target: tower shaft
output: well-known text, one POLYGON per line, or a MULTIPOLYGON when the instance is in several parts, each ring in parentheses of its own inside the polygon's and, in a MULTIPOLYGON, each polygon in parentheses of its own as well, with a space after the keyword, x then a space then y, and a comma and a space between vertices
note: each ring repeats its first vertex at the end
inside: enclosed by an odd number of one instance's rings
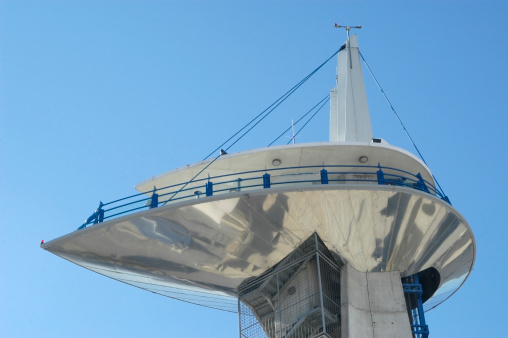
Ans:
POLYGON ((344 265, 341 270, 341 315, 342 337, 412 337, 401 280, 399 272, 360 272, 348 265, 344 265))

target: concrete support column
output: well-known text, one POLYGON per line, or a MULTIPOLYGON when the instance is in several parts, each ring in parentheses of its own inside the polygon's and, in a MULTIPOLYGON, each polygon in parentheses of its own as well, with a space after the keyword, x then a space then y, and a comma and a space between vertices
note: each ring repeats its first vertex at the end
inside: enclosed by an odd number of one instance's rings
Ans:
POLYGON ((373 338, 412 337, 411 330, 405 303, 400 274, 396 272, 365 273, 356 270, 349 265, 344 265, 341 270, 341 312, 342 338, 373 338))

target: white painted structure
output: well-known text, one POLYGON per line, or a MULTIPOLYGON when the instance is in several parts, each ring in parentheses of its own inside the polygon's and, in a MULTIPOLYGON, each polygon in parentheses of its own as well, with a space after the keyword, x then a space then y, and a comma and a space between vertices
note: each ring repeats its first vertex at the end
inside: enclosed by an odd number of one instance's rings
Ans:
POLYGON ((354 35, 343 45, 343 51, 339 53, 338 64, 339 73, 337 77, 337 84, 330 93, 330 142, 370 142, 373 136, 362 70, 358 44, 356 35, 354 35))

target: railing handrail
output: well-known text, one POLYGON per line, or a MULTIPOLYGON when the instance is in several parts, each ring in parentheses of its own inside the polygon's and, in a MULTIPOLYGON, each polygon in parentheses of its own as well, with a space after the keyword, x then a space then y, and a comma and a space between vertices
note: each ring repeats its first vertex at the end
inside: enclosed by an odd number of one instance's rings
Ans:
POLYGON ((238 190, 257 188, 269 188, 273 185, 293 184, 298 185, 312 183, 327 184, 337 182, 364 182, 383 185, 393 185, 404 186, 429 193, 437 196, 449 203, 449 199, 430 182, 422 178, 420 173, 414 174, 404 170, 391 167, 364 165, 316 165, 314 166, 298 166, 264 169, 244 171, 207 177, 186 182, 182 182, 160 188, 154 186, 153 190, 132 195, 106 203, 101 202, 97 210, 77 229, 81 229, 90 224, 95 224, 114 217, 146 208, 157 207, 161 204, 173 203, 182 199, 199 198, 203 195, 210 196, 217 192, 221 194, 238 190), (290 180, 273 182, 269 173, 289 171, 273 177, 282 178, 309 175, 315 175, 321 177, 317 179, 290 180), (352 179, 348 178, 329 178, 329 175, 371 175, 373 179, 361 178, 352 179), (351 168, 374 169, 371 171, 334 171, 341 168, 351 168), (237 183, 237 188, 227 187, 220 189, 214 189, 214 186, 224 186, 237 183), (246 182, 261 179, 263 183, 255 184, 245 184, 246 182), (121 211, 120 210, 143 202, 147 204, 121 211), (129 200, 128 202, 105 209, 103 207, 120 203, 129 200), (302 169, 320 169, 312 172, 301 172, 302 169), (160 197, 170 196, 174 195, 166 200, 159 201, 160 197), (105 213, 110 213, 114 210, 120 211, 106 216, 105 213), (260 173, 264 174, 259 176, 249 176, 260 173), (151 195, 142 199, 137 197, 151 195), (228 180, 221 180, 225 178, 232 178, 228 180))

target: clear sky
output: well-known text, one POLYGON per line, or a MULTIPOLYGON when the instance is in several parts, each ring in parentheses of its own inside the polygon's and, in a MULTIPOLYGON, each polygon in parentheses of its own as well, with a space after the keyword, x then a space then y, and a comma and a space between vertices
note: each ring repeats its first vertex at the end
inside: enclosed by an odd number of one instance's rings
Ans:
MULTIPOLYGON (((194 306, 128 286, 73 265, 39 248, 40 239, 50 240, 75 230, 99 203, 134 194, 134 184, 174 168, 199 161, 236 130, 271 103, 338 49, 345 39, 345 32, 332 27, 334 23, 364 26, 357 34, 362 52, 451 201, 471 225, 478 243, 475 269, 463 287, 445 303, 426 314, 432 337, 505 337, 508 311, 508 296, 505 290, 508 228, 503 212, 507 206, 506 157, 507 98, 508 6, 505 1, 316 1, 4 1, 0 2, 0 337, 237 337, 238 315, 194 306)), ((311 80, 272 118, 229 152, 263 147, 329 92, 335 83, 335 60, 311 80)), ((375 136, 415 152, 368 73, 364 71, 375 136)), ((324 141, 328 136, 328 112, 325 108, 311 123, 296 142, 324 141)))

